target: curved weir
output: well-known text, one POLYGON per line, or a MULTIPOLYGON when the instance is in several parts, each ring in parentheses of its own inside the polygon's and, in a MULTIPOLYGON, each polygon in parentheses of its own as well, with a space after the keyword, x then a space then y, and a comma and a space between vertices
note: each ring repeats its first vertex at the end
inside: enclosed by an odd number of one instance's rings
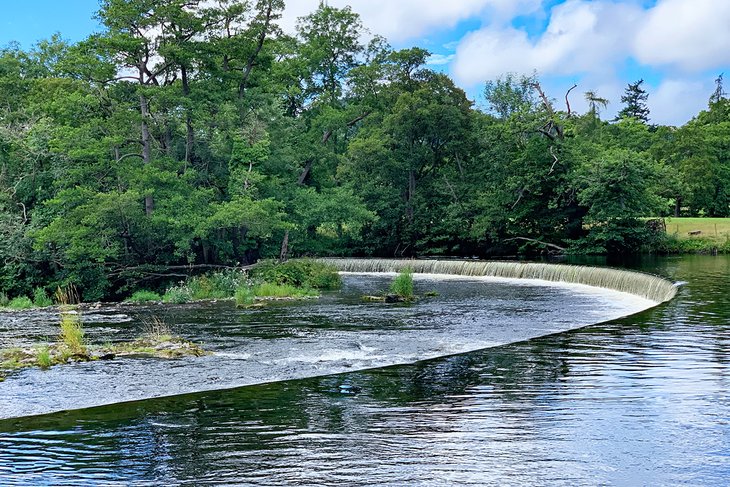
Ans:
POLYGON ((378 273, 397 272, 409 266, 414 273, 452 275, 475 277, 495 277, 511 279, 533 279, 546 281, 579 284, 615 290, 632 294, 660 303, 670 301, 677 294, 677 286, 663 278, 647 274, 617 269, 555 264, 485 261, 383 259, 320 259, 336 266, 342 272, 365 273, 378 273))
MULTIPOLYGON (((411 363, 490 348, 575 329, 627 316, 653 307, 677 293, 674 285, 657 277, 631 272, 555 265, 445 261, 330 260, 345 272, 394 272, 405 266, 413 267, 417 293, 436 291, 438 296, 407 305, 363 302, 362 296, 386 292, 393 275, 344 273, 342 291, 327 294, 317 301, 281 304, 251 309, 237 309, 231 302, 203 303, 188 305, 110 306, 82 311, 82 320, 89 339, 95 343, 124 341, 140 335, 152 315, 162 317, 177 334, 193 341, 214 353, 210 356, 172 360, 123 358, 107 363, 96 362, 52 367, 48 370, 26 369, 9 374, 0 385, 0 419, 28 416, 128 402, 320 376, 411 363)), ((30 347, 58 333, 58 315, 48 310, 0 314, 0 347, 30 347)))

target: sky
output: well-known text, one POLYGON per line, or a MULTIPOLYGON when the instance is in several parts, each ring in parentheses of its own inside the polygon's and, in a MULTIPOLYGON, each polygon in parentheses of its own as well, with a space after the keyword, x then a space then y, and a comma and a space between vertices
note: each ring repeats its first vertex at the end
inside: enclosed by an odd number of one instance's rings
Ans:
MULTIPOLYGON (((621 107, 620 98, 627 83, 644 78, 653 123, 681 125, 706 106, 718 75, 726 71, 730 87, 730 0, 327 0, 332 7, 351 5, 372 33, 385 36, 394 48, 420 46, 431 51, 430 68, 449 73, 478 105, 485 104, 480 94, 486 81, 509 72, 528 75, 537 72, 545 90, 562 107, 565 92, 575 84, 579 87, 571 93, 571 108, 580 112, 587 110, 583 92, 593 91, 611 102, 603 114, 604 118, 612 118, 621 107)), ((0 47, 17 40, 25 49, 57 32, 69 41, 78 41, 100 28, 93 16, 98 7, 98 0, 0 0, 3 14, 0 20, 0 47)), ((285 30, 293 33, 297 18, 315 9, 320 0, 287 0, 287 9, 281 23, 285 30)))

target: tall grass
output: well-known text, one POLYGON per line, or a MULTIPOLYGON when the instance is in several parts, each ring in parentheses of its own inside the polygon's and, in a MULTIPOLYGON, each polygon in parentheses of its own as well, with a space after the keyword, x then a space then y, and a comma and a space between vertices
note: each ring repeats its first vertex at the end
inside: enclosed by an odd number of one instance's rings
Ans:
POLYGON ((7 306, 7 307, 14 310, 24 310, 33 308, 33 303, 31 299, 26 296, 21 296, 11 299, 7 306))
POLYGON ((34 290, 33 297, 33 303, 35 307, 42 308, 49 307, 53 305, 53 301, 47 296, 45 288, 39 287, 34 290))
POLYGON ((70 311, 61 312, 60 331, 59 340, 63 347, 72 355, 85 355, 87 350, 84 338, 84 332, 81 323, 80 317, 77 313, 70 311))
POLYGON ((38 349, 36 353, 36 361, 38 366, 44 369, 50 368, 52 364, 52 359, 49 347, 45 346, 38 349))
POLYGON ((286 284, 283 285, 266 282, 254 285, 253 290, 254 295, 258 297, 281 298, 293 298, 302 297, 317 296, 318 294, 315 290, 307 288, 301 288, 286 284))
POLYGON ((409 267, 406 268, 402 269, 391 284, 390 288, 390 292, 404 299, 412 299, 414 296, 413 270, 409 267))

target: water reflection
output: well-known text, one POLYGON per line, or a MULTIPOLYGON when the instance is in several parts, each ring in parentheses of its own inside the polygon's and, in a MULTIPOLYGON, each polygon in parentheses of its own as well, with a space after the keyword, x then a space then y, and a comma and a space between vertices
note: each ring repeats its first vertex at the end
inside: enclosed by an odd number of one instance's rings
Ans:
POLYGON ((90 484, 157 485, 161 484, 334 485, 679 485, 726 485, 730 476, 730 411, 728 352, 730 313, 729 259, 698 258, 657 260, 649 270, 689 282, 677 300, 627 319, 508 346, 410 365, 170 399, 156 400, 38 418, 0 422, 0 485, 71 485, 90 484), (360 387, 358 395, 340 394, 342 383, 360 387))

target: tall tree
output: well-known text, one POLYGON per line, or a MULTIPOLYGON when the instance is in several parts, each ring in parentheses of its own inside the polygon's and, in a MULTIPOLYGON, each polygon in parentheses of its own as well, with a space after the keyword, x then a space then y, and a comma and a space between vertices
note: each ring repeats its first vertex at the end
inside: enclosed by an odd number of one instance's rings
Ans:
POLYGON ((642 87, 645 80, 641 79, 633 83, 629 83, 621 99, 624 106, 618 114, 618 118, 632 118, 648 124, 650 111, 647 104, 648 94, 642 87))

